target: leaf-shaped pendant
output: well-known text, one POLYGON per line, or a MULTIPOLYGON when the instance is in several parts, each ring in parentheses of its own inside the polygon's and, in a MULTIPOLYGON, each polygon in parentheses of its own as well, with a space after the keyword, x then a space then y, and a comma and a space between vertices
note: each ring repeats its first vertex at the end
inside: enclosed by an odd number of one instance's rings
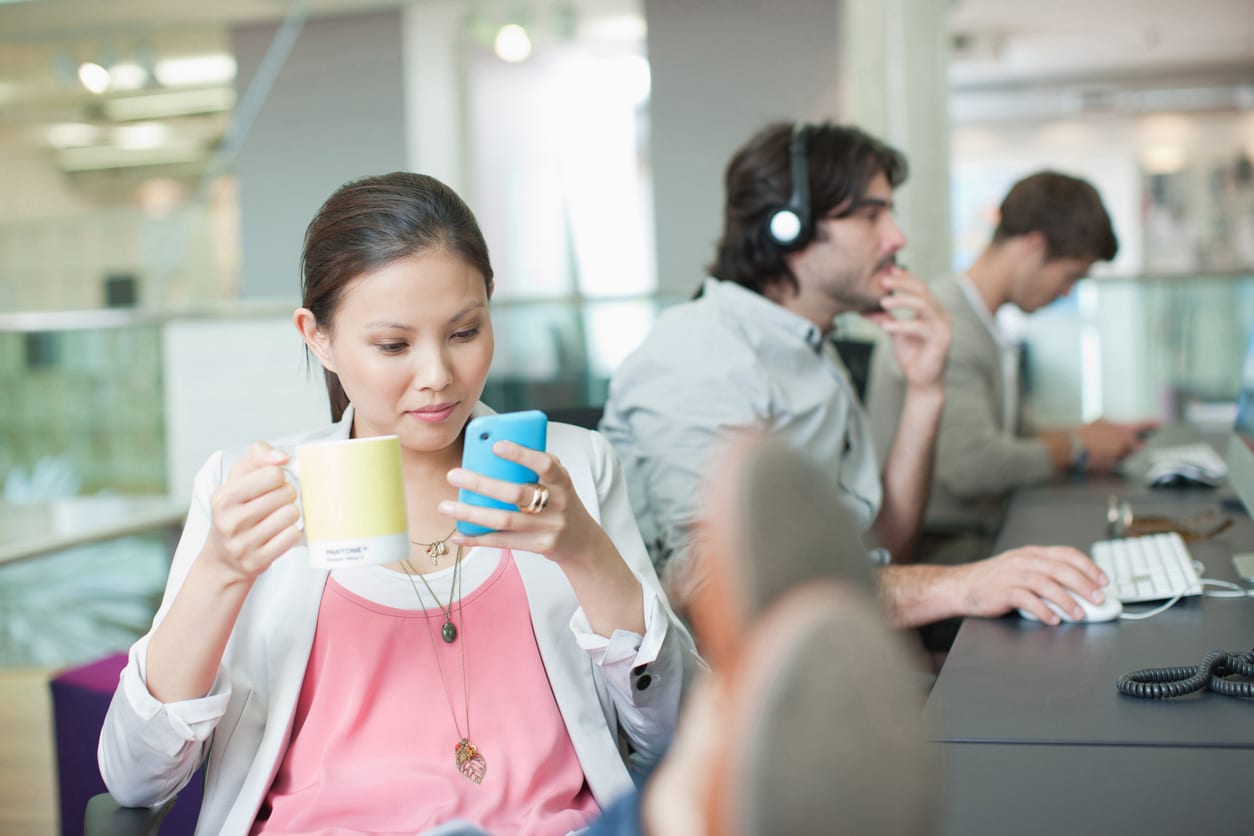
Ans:
POLYGON ((458 768, 461 774, 469 780, 477 784, 481 783, 486 773, 486 761, 475 745, 466 738, 462 738, 455 748, 455 755, 458 768))

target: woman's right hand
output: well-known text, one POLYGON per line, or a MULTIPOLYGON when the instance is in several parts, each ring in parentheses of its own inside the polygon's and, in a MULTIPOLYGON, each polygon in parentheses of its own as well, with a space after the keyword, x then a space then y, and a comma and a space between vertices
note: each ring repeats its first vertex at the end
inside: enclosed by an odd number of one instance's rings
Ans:
POLYGON ((256 442, 232 467, 223 483, 214 490, 210 501, 212 524, 203 557, 214 562, 234 580, 250 582, 263 572, 280 556, 298 544, 301 534, 296 525, 299 519, 296 488, 285 480, 283 466, 290 458, 283 452, 263 442, 256 442))
POLYGON ((209 500, 211 520, 207 538, 164 618, 155 626, 147 651, 146 686, 154 698, 164 703, 202 698, 211 692, 235 623, 255 579, 300 540, 296 488, 283 478, 288 455, 259 441, 236 461, 221 484, 212 493, 209 500))

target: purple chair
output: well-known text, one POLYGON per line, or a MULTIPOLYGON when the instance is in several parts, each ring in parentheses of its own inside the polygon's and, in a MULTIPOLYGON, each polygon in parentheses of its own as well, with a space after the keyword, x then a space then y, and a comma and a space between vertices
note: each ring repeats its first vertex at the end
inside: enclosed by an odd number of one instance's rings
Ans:
MULTIPOLYGON (((55 730, 62 836, 84 836, 84 816, 90 798, 108 792, 98 771, 97 748, 104 717, 127 659, 126 653, 119 653, 88 664, 62 671, 50 681, 55 730)), ((202 781, 199 772, 180 793, 177 800, 161 825, 161 833, 167 836, 192 836, 199 811, 202 781)))

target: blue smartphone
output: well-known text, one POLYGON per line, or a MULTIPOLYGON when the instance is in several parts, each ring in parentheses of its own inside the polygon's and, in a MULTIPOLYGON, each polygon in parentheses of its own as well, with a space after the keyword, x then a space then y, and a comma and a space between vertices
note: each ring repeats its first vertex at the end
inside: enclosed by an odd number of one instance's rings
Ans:
MULTIPOLYGON (((505 440, 540 451, 546 450, 547 434, 547 416, 539 410, 516 412, 482 416, 474 419, 467 425, 463 448, 462 467, 487 477, 522 484, 537 482, 537 475, 533 470, 494 455, 492 448, 497 441, 505 440)), ((478 494, 463 488, 459 490, 459 501, 468 505, 517 511, 518 506, 478 494)), ((458 531, 469 536, 491 533, 494 529, 459 520, 456 525, 458 531)))

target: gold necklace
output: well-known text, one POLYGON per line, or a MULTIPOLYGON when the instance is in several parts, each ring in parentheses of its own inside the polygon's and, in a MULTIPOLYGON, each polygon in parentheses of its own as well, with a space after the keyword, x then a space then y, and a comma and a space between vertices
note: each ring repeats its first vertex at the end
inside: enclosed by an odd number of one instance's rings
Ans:
MULTIPOLYGON (((454 750, 455 760, 459 772, 466 778, 476 784, 480 784, 486 773, 486 760, 476 745, 470 741, 471 729, 468 694, 467 671, 464 640, 460 645, 462 661, 463 696, 463 706, 467 727, 464 735, 461 730, 436 646, 429 630, 424 629, 429 639, 456 732, 459 738, 454 750)), ((464 613, 462 609, 461 575, 457 573, 462 557, 462 547, 458 546, 454 567, 457 600, 460 620, 465 627, 464 613)), ((442 635, 448 643, 452 641, 442 629, 442 635)), ((453 601, 453 592, 450 588, 450 611, 453 601)), ((445 628, 450 627, 452 623, 446 619, 445 628)), ((412 576, 406 567, 406 572, 412 582, 412 576)), ((417 586, 413 587, 417 595, 417 586)), ((417 596, 422 603, 421 595, 417 596)))
POLYGON ((448 553, 447 543, 446 542, 456 531, 456 525, 453 530, 443 538, 435 540, 429 543, 424 543, 413 540, 409 541, 415 545, 425 548, 427 554, 431 561, 432 565, 436 565, 439 558, 448 553))
MULTIPOLYGON (((462 550, 459 545, 453 569, 453 574, 448 607, 444 606, 439 600, 429 583, 421 573, 417 573, 419 578, 435 602, 437 607, 444 616, 444 623, 441 629, 442 640, 450 644, 456 640, 458 632, 451 618, 451 612, 453 601, 453 587, 459 583, 462 550)), ((410 582, 420 603, 425 607, 422 597, 414 581, 415 572, 411 569, 408 559, 400 562, 410 582)))

